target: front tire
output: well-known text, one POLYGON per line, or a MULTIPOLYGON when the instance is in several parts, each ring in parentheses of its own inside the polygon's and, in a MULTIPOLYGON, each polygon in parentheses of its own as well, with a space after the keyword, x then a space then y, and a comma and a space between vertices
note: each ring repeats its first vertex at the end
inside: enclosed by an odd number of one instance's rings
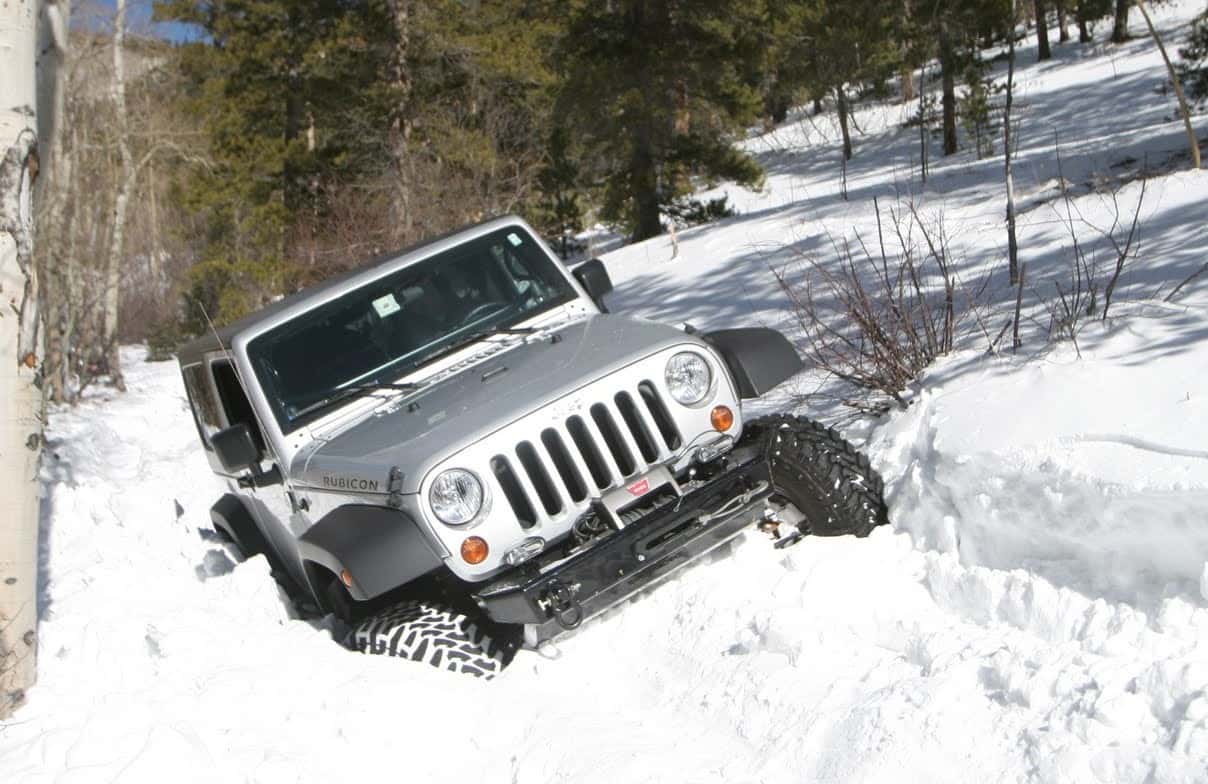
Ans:
POLYGON ((514 653, 514 647, 496 641, 476 621, 461 613, 430 602, 409 599, 362 620, 350 635, 350 646, 364 653, 398 657, 428 664, 441 669, 489 679, 500 673, 510 661, 514 653))
POLYGON ((779 415, 755 419, 747 425, 764 439, 773 483, 778 494, 795 505, 806 518, 798 525, 804 533, 823 536, 852 535, 865 538, 874 527, 889 523, 883 492, 883 481, 865 457, 833 429, 806 417, 779 415))

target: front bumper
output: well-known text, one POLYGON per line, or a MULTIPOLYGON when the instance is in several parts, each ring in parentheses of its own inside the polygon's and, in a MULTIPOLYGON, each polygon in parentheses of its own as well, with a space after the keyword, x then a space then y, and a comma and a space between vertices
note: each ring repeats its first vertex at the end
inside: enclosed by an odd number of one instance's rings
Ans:
POLYGON ((496 622, 530 626, 526 641, 531 645, 551 638, 659 581, 738 535, 745 527, 762 518, 766 500, 773 492, 767 460, 760 449, 741 445, 722 460, 727 461, 719 473, 677 500, 610 534, 589 549, 546 568, 531 566, 525 573, 513 573, 489 584, 474 597, 489 617, 496 622))

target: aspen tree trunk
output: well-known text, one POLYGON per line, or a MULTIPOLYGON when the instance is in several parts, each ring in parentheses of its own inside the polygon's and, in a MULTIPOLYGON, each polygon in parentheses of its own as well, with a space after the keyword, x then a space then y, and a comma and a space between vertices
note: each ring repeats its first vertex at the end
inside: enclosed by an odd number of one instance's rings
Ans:
POLYGON ((40 235, 37 250, 42 262, 39 270, 42 318, 46 328, 46 349, 42 371, 45 397, 57 403, 65 402, 69 396, 67 369, 73 308, 69 295, 70 266, 74 262, 68 253, 68 237, 73 236, 72 217, 74 178, 73 161, 64 142, 66 111, 70 13, 70 0, 46 0, 43 7, 43 24, 38 37, 46 40, 40 45, 42 72, 38 80, 41 163, 37 198, 38 208, 36 220, 40 235))
POLYGON ((154 293, 157 298, 164 293, 163 259, 160 248, 159 221, 157 199, 157 181, 153 159, 148 161, 146 185, 146 190, 149 202, 149 212, 148 216, 150 236, 150 249, 149 272, 154 293))
MULTIPOLYGON (((62 301, 63 314, 62 333, 63 357, 57 373, 59 390, 63 398, 61 402, 74 402, 75 392, 72 386, 72 379, 79 374, 78 361, 80 344, 78 340, 79 326, 87 312, 81 301, 79 260, 79 225, 86 211, 77 206, 71 212, 71 223, 67 226, 66 249, 60 260, 62 267, 61 273, 65 288, 57 295, 62 301)), ((64 156, 64 161, 71 170, 63 173, 69 188, 67 198, 76 204, 78 185, 74 171, 80 144, 80 134, 77 127, 73 125, 70 131, 71 141, 70 149, 64 156)))
POLYGON ((1188 139, 1192 164, 1192 169, 1199 169, 1201 165, 1201 158, 1198 141, 1190 120, 1190 110, 1177 73, 1170 60, 1148 12, 1140 0, 1137 0, 1137 7, 1141 12, 1152 38, 1157 46, 1167 68, 1169 76, 1175 91, 1188 139))
POLYGON ((929 148, 928 139, 928 128, 926 112, 926 62, 920 68, 920 75, 918 95, 919 107, 920 149, 920 164, 921 182, 925 185, 927 181, 928 155, 929 148))
POLYGON ((1011 1, 1011 29, 1009 37, 1008 70, 1004 114, 1004 147, 1006 194, 1006 213, 1008 237, 1009 278, 1011 285, 1019 284, 1020 280, 1018 258, 1012 164, 1011 127, 1011 114, 1013 99, 1013 80, 1015 60, 1015 37, 1014 33, 1015 13, 1015 1, 1011 1))
POLYGON ((126 390, 121 369, 118 335, 119 302, 121 274, 124 263, 124 250, 125 226, 130 193, 134 185, 135 173, 130 147, 129 122, 126 101, 124 44, 127 0, 115 0, 115 14, 112 41, 113 77, 111 89, 117 127, 117 144, 120 162, 109 249, 105 272, 103 323, 102 327, 104 362, 112 384, 121 391, 126 390))
POLYGON ((37 470, 41 447, 41 394, 36 385, 38 327, 36 276, 33 255, 32 184, 37 172, 36 77, 35 67, 38 0, 9 0, 0 3, 0 202, 0 472, 0 718, 9 715, 24 699, 26 691, 35 681, 37 628, 36 579, 38 525, 37 470))

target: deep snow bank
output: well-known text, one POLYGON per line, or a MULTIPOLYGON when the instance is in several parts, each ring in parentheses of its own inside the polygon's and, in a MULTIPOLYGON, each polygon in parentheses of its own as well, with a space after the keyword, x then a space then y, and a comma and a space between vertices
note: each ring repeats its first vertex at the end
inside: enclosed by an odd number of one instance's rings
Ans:
POLYGON ((1208 553, 1208 342, 1203 335, 1208 314, 1201 308, 1149 303, 1129 308, 1106 325, 1094 324, 1080 335, 1081 359, 1072 344, 1063 342, 1039 357, 1011 356, 985 360, 977 353, 954 357, 928 373, 924 391, 910 410, 882 428, 876 441, 883 471, 894 478, 895 525, 913 535, 918 547, 959 554, 962 563, 1030 570, 1056 585, 1153 611, 1167 596, 1202 601, 1200 583, 1208 553))
MULTIPOLYGON (((1179 484, 1144 484, 1168 493, 1168 504, 1111 537, 1079 536, 1092 511, 1072 520, 1052 513, 1092 475, 1069 470, 1033 484, 994 484, 994 477, 1035 476, 1023 467, 1078 448, 1060 429, 1023 436, 988 417, 1024 393, 1081 399, 1100 388, 1101 374, 1058 353, 1012 370, 1008 359, 962 374, 958 357, 933 393, 873 435, 870 449, 892 485, 893 516, 901 530, 879 529, 868 540, 812 540, 780 553, 756 534, 658 590, 608 614, 559 646, 557 660, 523 652, 503 678, 488 684, 341 650, 324 630, 291 618, 259 559, 233 566, 211 537, 205 511, 217 491, 200 456, 173 365, 144 365, 129 351, 131 393, 108 401, 96 396, 52 420, 41 680, 27 707, 0 729, 0 773, 6 781, 320 781, 396 772, 423 781, 1049 781, 1204 781, 1208 739, 1208 610, 1178 564, 1191 557, 1150 558, 1155 580, 1129 583, 1153 610, 1105 600, 1086 579, 1097 556, 1116 559, 1121 579, 1161 541, 1191 541, 1182 519, 1202 519, 1203 474, 1169 469, 1179 484), (1020 554, 1032 567, 1005 562, 1020 554)), ((1135 327, 1101 341, 1103 372, 1120 367, 1112 353, 1135 327)), ((1203 360, 1198 348, 1170 358, 1167 379, 1203 360)), ((1202 440, 1203 417, 1187 422, 1174 446, 1202 440)), ((1208 396, 1208 381, 1195 377, 1180 396, 1208 396)), ((1109 482, 1123 494, 1134 489, 1119 472, 1109 482)), ((1131 477, 1152 476, 1142 460, 1131 477)))

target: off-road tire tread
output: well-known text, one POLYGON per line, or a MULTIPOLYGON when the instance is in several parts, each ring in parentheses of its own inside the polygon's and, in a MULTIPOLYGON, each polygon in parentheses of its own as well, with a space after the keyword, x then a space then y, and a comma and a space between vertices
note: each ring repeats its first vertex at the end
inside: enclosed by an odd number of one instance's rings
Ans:
POLYGON ((807 516, 801 525, 803 532, 821 536, 852 535, 865 538, 875 527, 889 523, 884 496, 884 483, 867 458, 832 428, 803 416, 776 415, 752 420, 746 428, 754 428, 765 439, 773 482, 777 490, 795 504, 807 516))
POLYGON ((410 599, 364 619, 353 629, 349 639, 350 646, 363 653, 398 657, 425 663, 441 669, 489 679, 500 673, 509 662, 511 651, 498 643, 470 618, 463 614, 434 603, 410 599))

